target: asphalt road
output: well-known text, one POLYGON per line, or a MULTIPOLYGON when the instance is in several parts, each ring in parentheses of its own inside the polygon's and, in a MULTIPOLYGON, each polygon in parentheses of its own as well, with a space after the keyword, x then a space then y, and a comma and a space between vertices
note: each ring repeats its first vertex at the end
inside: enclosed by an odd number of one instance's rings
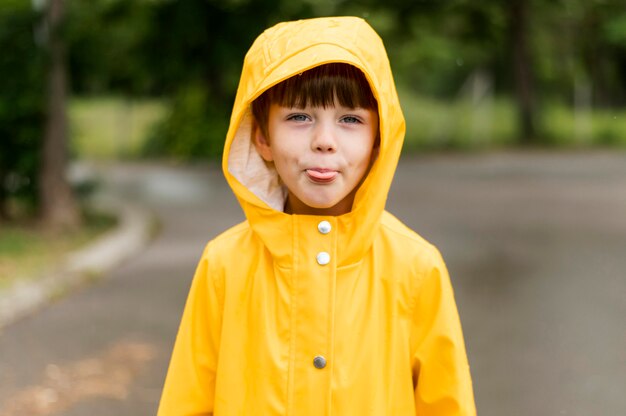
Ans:
MULTIPOLYGON (((626 415, 626 209, 626 153, 563 154, 532 152, 465 155, 430 155, 401 160, 387 208, 441 249, 451 274, 465 334, 479 414, 484 416, 549 415, 626 415)), ((36 314, 7 327, 0 336, 0 415, 129 416, 154 415, 174 339, 193 271, 206 240, 244 218, 217 166, 179 167, 148 165, 125 166, 107 170, 106 179, 129 198, 149 205, 162 222, 161 234, 146 250, 117 269, 57 301, 36 314)))

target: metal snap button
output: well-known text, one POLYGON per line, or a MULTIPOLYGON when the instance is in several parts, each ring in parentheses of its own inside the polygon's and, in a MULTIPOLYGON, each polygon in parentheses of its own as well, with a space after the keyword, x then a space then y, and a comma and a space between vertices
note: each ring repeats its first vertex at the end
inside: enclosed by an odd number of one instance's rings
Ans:
POLYGON ((327 234, 331 231, 332 227, 330 223, 330 222, 323 220, 325 221, 321 221, 318 225, 318 228, 319 232, 323 234, 327 234))
POLYGON ((326 359, 322 356, 316 356, 313 361, 314 366, 318 369, 322 369, 325 368, 326 364, 326 359))
POLYGON ((330 257, 329 253, 325 252, 321 252, 317 254, 316 259, 318 264, 321 265, 327 265, 330 261, 330 257))

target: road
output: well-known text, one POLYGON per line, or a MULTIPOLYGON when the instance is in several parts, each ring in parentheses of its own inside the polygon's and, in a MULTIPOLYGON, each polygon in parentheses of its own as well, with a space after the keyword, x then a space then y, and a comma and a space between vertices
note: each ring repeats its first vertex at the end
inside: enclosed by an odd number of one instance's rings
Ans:
MULTIPOLYGON (((449 267, 464 329, 479 414, 484 416, 517 415, 617 415, 626 412, 626 161, 626 153, 564 153, 528 152, 463 155, 426 155, 402 159, 389 198, 388 209, 440 248, 449 267)), ((0 415, 127 416, 154 415, 174 339, 193 271, 206 240, 244 218, 217 165, 186 167, 139 164, 115 166, 106 170, 107 183, 128 197, 150 207, 162 223, 160 235, 145 251, 108 274, 59 299, 45 309, 4 329, 0 337, 0 415)))

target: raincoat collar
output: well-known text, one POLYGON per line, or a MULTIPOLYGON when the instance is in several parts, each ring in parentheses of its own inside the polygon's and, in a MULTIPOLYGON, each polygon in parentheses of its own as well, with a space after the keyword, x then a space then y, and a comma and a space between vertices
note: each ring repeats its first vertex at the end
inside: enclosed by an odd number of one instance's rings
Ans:
POLYGON ((315 230, 319 221, 326 220, 330 222, 337 235, 337 266, 348 265, 359 261, 370 247, 384 209, 387 196, 398 161, 404 137, 405 125, 386 52, 380 38, 364 20, 356 17, 329 17, 281 23, 267 30, 257 38, 246 55, 225 144, 222 165, 224 174, 240 203, 253 231, 263 242, 277 262, 287 267, 293 263, 295 236, 315 230), (337 217, 328 217, 284 214, 283 210, 286 194, 273 167, 262 160, 255 148, 251 137, 252 117, 250 109, 251 102, 269 88, 284 80, 314 67, 333 62, 349 63, 363 71, 378 102, 379 126, 381 141, 379 155, 368 175, 357 192, 351 212, 337 217))

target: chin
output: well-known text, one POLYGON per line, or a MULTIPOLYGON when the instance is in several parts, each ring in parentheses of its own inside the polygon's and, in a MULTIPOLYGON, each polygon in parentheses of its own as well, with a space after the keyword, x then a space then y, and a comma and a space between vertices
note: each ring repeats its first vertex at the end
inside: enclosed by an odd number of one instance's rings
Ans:
POLYGON ((334 201, 332 202, 326 202, 312 201, 308 201, 304 203, 311 208, 318 209, 329 209, 334 207, 339 203, 334 201))
MULTIPOLYGON (((314 192, 297 195, 293 194, 294 200, 296 206, 292 205, 292 209, 308 211, 312 210, 317 212, 313 215, 341 215, 344 213, 342 208, 345 196, 335 194, 329 195, 326 193, 317 191, 319 192, 314 192), (334 213, 339 209, 340 213, 334 213), (299 204, 300 208, 296 208, 299 204)), ((351 202, 345 205, 351 207, 351 202)))
POLYGON ((341 202, 344 198, 324 195, 319 193, 317 193, 308 198, 301 199, 304 203, 312 208, 321 209, 326 209, 331 208, 335 206, 341 202))

